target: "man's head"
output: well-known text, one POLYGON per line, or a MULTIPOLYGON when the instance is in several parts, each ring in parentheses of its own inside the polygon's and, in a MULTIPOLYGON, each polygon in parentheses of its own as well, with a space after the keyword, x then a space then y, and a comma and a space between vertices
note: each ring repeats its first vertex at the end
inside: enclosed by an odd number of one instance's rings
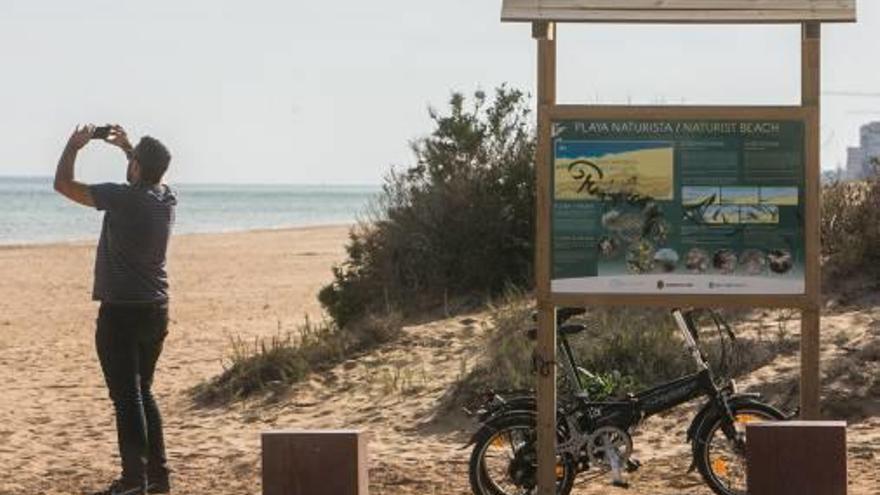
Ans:
POLYGON ((135 147, 130 158, 127 174, 127 178, 130 183, 140 182, 150 185, 159 184, 168 168, 171 159, 171 155, 167 148, 158 140, 149 136, 144 136, 135 147))

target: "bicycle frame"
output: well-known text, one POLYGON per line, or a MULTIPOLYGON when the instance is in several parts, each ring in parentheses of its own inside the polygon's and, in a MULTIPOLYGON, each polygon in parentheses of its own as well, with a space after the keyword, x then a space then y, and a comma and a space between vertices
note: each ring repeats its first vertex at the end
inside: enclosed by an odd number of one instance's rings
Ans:
POLYGON ((644 412, 644 418, 658 413, 678 406, 704 395, 713 395, 718 392, 708 369, 659 386, 637 393, 635 397, 638 407, 644 412))

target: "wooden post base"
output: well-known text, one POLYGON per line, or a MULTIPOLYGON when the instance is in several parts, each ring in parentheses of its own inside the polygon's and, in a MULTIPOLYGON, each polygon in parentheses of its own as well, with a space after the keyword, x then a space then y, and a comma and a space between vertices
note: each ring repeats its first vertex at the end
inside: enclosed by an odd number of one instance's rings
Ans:
POLYGON ((747 426, 747 459, 748 493, 752 495, 847 495, 846 423, 830 421, 791 421, 751 424, 747 426))
POLYGON ((368 495, 366 439, 363 432, 348 430, 322 430, 316 431, 288 430, 264 432, 262 436, 262 471, 263 495, 368 495))

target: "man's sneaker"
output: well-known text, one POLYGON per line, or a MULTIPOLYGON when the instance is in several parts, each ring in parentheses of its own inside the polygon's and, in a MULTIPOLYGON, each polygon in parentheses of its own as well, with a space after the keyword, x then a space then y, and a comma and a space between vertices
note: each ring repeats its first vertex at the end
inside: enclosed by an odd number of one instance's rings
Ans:
POLYGON ((146 493, 146 489, 143 483, 137 483, 127 482, 121 479, 113 481, 107 489, 93 494, 94 495, 143 495, 146 493))
POLYGON ((155 481, 149 480, 146 493, 149 494, 170 494, 170 483, 166 478, 165 480, 155 481))

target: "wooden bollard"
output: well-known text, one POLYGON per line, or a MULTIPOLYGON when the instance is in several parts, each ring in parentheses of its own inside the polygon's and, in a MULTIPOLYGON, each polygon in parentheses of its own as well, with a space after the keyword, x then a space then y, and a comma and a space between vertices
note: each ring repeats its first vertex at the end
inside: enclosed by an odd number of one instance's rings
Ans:
POLYGON ((747 475, 749 495, 847 495, 846 423, 834 421, 789 421, 748 424, 747 429, 747 475))
POLYGON ((263 432, 262 437, 262 473, 263 495, 368 495, 368 484, 366 440, 364 432, 353 430, 287 430, 263 432))

